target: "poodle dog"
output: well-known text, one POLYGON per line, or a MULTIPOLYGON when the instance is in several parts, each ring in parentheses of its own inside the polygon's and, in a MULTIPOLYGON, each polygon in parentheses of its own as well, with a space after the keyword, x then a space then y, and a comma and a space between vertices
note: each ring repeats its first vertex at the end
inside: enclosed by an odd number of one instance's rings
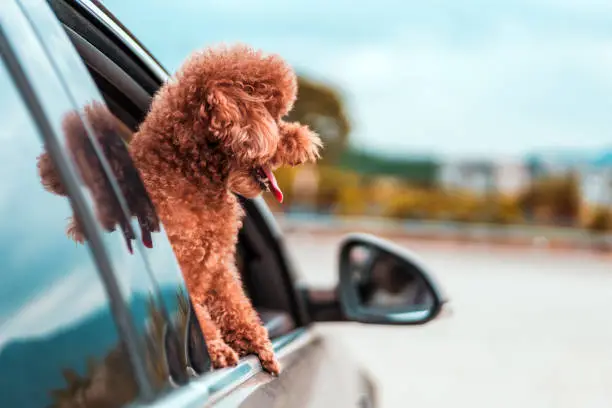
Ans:
MULTIPOLYGON (((153 246, 151 232, 159 231, 159 219, 163 225, 182 270, 214 367, 223 367, 236 364, 241 355, 256 354, 265 370, 273 374, 281 372, 267 332, 243 290, 235 259, 236 244, 244 212, 235 194, 251 199, 268 190, 281 202, 283 197, 273 173, 279 166, 293 166, 318 159, 322 144, 317 134, 301 124, 284 122, 283 118, 292 108, 297 95, 297 81, 294 71, 279 57, 240 45, 206 49, 191 56, 171 79, 161 87, 154 97, 149 112, 135 134, 127 136, 116 118, 101 105, 87 107, 83 115, 98 140, 99 146, 108 157, 111 149, 115 154, 108 160, 126 199, 127 211, 139 220, 144 246, 153 246), (139 194, 135 175, 129 173, 130 159, 124 154, 128 151, 153 205, 139 194), (111 135, 121 135, 129 144, 109 142, 111 135)), ((92 147, 79 114, 64 121, 66 136, 84 183, 92 190, 105 178, 104 168, 79 163, 78 157, 91 157, 92 147)), ((108 231, 119 225, 131 250, 131 241, 135 236, 129 223, 121 215, 121 203, 110 203, 108 197, 110 211, 98 208, 97 216, 108 231)), ((46 189, 57 194, 67 195, 49 158, 45 153, 38 159, 39 172, 46 189)), ((82 242, 87 237, 74 216, 67 230, 73 239, 82 242)))

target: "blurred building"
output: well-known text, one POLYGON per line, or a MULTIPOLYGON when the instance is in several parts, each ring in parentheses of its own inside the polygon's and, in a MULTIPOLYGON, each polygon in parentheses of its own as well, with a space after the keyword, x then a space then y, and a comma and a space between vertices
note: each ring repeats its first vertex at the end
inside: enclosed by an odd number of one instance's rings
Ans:
POLYGON ((529 184, 530 180, 529 169, 524 163, 518 162, 506 162, 496 165, 495 172, 495 183, 497 187, 497 191, 500 193, 510 195, 519 195, 529 184))
POLYGON ((491 191, 496 188, 496 183, 495 168, 494 164, 483 161, 455 161, 449 160, 440 165, 438 183, 441 188, 446 189, 459 189, 483 194, 491 191))

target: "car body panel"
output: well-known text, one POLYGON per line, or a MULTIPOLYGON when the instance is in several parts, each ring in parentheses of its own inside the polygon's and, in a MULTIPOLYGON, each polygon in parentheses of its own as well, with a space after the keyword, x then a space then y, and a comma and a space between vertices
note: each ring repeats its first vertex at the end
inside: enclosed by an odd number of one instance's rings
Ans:
POLYGON ((245 408, 268 407, 272 408, 281 407, 304 408, 327 407, 359 407, 369 397, 364 387, 360 369, 348 353, 337 343, 311 329, 299 335, 278 352, 283 371, 279 378, 272 379, 265 372, 255 375, 214 401, 214 407, 238 407, 245 408))
POLYGON ((372 385, 356 363, 341 345, 311 329, 298 329, 272 342, 283 370, 278 378, 270 375, 262 370, 258 360, 253 356, 243 359, 236 367, 220 370, 198 379, 153 404, 146 407, 154 408, 177 407, 239 407, 243 408, 278 407, 305 408, 328 407, 375 407, 372 385))

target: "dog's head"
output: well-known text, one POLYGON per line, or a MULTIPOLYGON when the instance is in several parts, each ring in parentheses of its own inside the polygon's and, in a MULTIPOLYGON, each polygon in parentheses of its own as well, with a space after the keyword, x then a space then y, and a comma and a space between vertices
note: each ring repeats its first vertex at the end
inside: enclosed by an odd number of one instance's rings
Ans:
POLYGON ((277 168, 286 165, 293 166, 318 159, 321 146, 320 138, 307 127, 296 123, 288 123, 281 120, 292 108, 296 98, 297 84, 295 73, 279 56, 267 55, 244 46, 210 48, 191 57, 177 74, 175 85, 176 99, 191 99, 188 104, 192 113, 195 108, 196 122, 192 133, 186 137, 204 139, 196 141, 197 149, 207 149, 222 157, 229 187, 232 191, 248 198, 254 197, 266 190, 271 190, 278 200, 282 202, 282 194, 272 172, 277 168))

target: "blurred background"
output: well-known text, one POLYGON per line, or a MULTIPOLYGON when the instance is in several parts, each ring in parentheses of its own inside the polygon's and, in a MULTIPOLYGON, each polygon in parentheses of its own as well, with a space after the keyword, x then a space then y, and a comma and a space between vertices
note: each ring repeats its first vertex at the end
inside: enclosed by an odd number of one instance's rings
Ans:
POLYGON ((593 0, 534 1, 518 0, 493 3, 474 0, 459 2, 380 1, 376 2, 324 1, 214 1, 146 2, 107 0, 106 4, 172 73, 191 52, 211 44, 242 42, 285 57, 299 73, 299 97, 290 118, 310 125, 320 133, 326 146, 322 162, 317 166, 280 170, 277 176, 287 201, 281 206, 269 199, 272 209, 287 219, 326 224, 349 217, 367 218, 382 227, 387 220, 407 235, 469 237, 486 226, 484 238, 509 240, 545 238, 552 243, 606 248, 605 236, 612 227, 609 209, 612 199, 612 116, 612 3, 593 0))
POLYGON ((299 96, 290 118, 308 124, 321 134, 326 146, 321 163, 277 171, 277 177, 287 200, 281 205, 266 197, 288 237, 289 244, 308 283, 326 285, 336 282, 336 247, 344 231, 370 231, 391 238, 415 251, 432 267, 452 300, 454 315, 421 328, 325 327, 345 341, 374 373, 382 389, 382 406, 412 406, 604 407, 612 402, 612 291, 609 261, 612 189, 612 2, 593 0, 414 1, 410 0, 348 1, 227 0, 137 1, 108 0, 103 2, 140 39, 171 73, 191 52, 212 44, 242 42, 286 58, 299 73, 299 96))

